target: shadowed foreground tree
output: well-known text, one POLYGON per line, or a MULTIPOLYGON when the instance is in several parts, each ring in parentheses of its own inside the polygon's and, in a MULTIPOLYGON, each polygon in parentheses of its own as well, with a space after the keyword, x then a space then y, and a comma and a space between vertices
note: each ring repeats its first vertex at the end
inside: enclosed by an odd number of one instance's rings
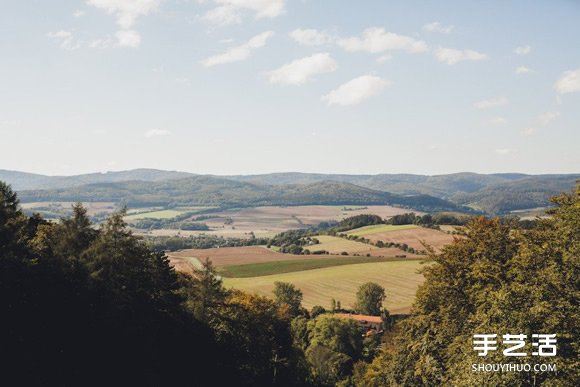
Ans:
POLYGON ((0 182, 0 354, 2 359, 0 381, 1 385, 140 385, 144 386, 267 385, 298 385, 301 374, 294 366, 289 316, 286 308, 280 308, 271 300, 238 292, 227 293, 216 278, 210 264, 194 276, 176 275, 165 254, 152 251, 126 228, 122 212, 114 214, 98 229, 90 224, 85 209, 78 205, 73 206, 73 217, 50 224, 38 216, 26 217, 19 209, 17 197, 8 185, 0 182))
POLYGON ((444 385, 526 385, 580 386, 580 364, 578 354, 580 322, 580 184, 574 194, 564 194, 552 199, 557 207, 549 211, 551 218, 538 220, 538 226, 530 230, 518 229, 516 224, 480 218, 466 224, 463 235, 439 254, 432 254, 434 263, 424 269, 426 280, 418 291, 412 312, 412 317, 402 323, 400 335, 391 349, 375 360, 358 380, 358 384, 368 386, 409 385, 421 386, 444 385), (556 365, 558 372, 473 372, 471 366, 480 363, 546 363, 556 365), (557 334, 557 355, 553 357, 532 356, 532 334, 557 334), (523 334, 527 336, 524 358, 503 356, 500 337, 505 334, 523 334), (497 334, 500 338, 498 349, 481 358, 473 348, 473 334, 497 334))

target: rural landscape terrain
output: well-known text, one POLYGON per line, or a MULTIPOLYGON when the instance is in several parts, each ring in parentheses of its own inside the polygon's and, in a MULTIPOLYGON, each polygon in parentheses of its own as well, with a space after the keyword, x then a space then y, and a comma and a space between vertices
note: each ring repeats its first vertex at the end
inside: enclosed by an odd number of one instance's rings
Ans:
POLYGON ((502 174, 488 175, 469 173, 434 176, 408 175, 335 175, 292 173, 245 176, 203 176, 181 172, 142 169, 138 170, 71 176, 45 176, 13 171, 0 171, 0 178, 9 182, 18 193, 25 213, 35 213, 54 220, 71 215, 73 203, 82 202, 94 223, 99 224, 116 211, 124 208, 126 212, 123 218, 134 234, 142 237, 156 248, 166 252, 172 265, 179 271, 190 273, 200 269, 206 258, 210 260, 223 280, 225 286, 271 297, 276 282, 291 282, 303 291, 303 305, 309 309, 316 305, 329 308, 332 299, 347 307, 353 305, 357 287, 368 281, 376 282, 385 288, 388 295, 384 306, 392 313, 409 313, 417 289, 424 279, 419 271, 425 266, 428 247, 438 251, 452 242, 457 231, 471 217, 482 215, 502 215, 527 220, 543 215, 552 195, 571 189, 580 175, 546 175, 502 174), (429 220, 421 221, 426 214, 429 220))

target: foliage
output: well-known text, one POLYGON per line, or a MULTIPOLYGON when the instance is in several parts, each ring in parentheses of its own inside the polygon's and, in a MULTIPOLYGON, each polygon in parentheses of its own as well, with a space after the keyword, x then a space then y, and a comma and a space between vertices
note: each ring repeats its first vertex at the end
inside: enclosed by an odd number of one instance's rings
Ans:
POLYGON ((38 216, 27 217, 20 210, 17 197, 8 185, 0 182, 0 326, 0 341, 4 355, 2 381, 8 385, 103 385, 112 383, 123 385, 205 385, 210 378, 214 385, 293 385, 306 378, 293 348, 288 310, 263 297, 253 296, 237 291, 226 292, 209 261, 193 276, 177 275, 163 253, 152 251, 126 228, 123 211, 113 214, 98 230, 91 224, 83 206, 73 206, 74 217, 50 224, 38 216), (194 372, 176 372, 194 367, 194 372))
POLYGON ((279 305, 283 305, 287 307, 289 312, 291 316, 297 316, 301 311, 301 304, 303 296, 302 292, 293 285, 294 284, 284 282, 276 281, 274 284, 274 288, 273 293, 276 301, 279 305))
POLYGON ((371 225, 383 224, 384 222, 382 218, 376 215, 361 214, 343 219, 335 226, 331 229, 331 233, 341 232, 358 228, 371 225))
MULTIPOLYGON (((435 263, 424 269, 425 283, 418 291, 411 318, 401 323, 400 335, 393 348, 375 360, 365 374, 364 385, 543 385, 578 385, 580 380, 578 353, 580 325, 580 249, 580 184, 575 195, 563 194, 553 199, 557 207, 550 211, 552 218, 538 220, 538 225, 530 230, 519 229, 517 222, 503 222, 498 219, 474 219, 464 227, 463 235, 439 254, 431 254, 435 263), (477 333, 524 334, 528 337, 526 349, 528 355, 533 351, 530 342, 533 333, 557 334, 557 355, 548 361, 557 366, 558 372, 529 373, 525 372, 497 373, 471 372, 471 364, 481 363, 482 359, 472 347, 472 335, 477 333)), ((501 350, 489 353, 484 363, 500 363, 513 362, 513 358, 503 357, 501 350)), ((530 364, 546 362, 546 358, 532 356, 525 359, 530 364)))
POLYGON ((354 306, 355 311, 360 314, 376 316, 380 316, 383 302, 385 298, 385 289, 377 283, 371 282, 367 282, 360 286, 356 294, 356 302, 354 306))

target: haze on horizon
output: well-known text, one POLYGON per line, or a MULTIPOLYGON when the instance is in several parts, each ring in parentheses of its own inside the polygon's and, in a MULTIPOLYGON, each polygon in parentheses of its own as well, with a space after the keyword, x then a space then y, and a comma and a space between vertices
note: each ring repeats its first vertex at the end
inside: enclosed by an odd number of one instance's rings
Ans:
POLYGON ((287 171, 350 174, 409 173, 432 175, 467 171, 481 173, 579 173, 580 167, 580 47, 575 40, 580 34, 580 3, 564 0, 547 2, 505 1, 473 2, 368 1, 355 3, 323 1, 255 0, 186 1, 174 0, 91 0, 40 2, 26 0, 0 5, 0 135, 2 146, 0 169, 55 175, 73 175, 100 171, 150 168, 219 175, 256 174, 287 171))

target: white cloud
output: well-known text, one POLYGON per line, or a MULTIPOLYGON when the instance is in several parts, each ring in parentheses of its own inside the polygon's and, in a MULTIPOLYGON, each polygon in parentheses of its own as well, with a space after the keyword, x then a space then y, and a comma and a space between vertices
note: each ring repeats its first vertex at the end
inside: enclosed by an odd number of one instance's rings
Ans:
POLYGON ((520 66, 516 68, 515 73, 518 74, 527 74, 534 73, 535 71, 527 67, 523 66, 520 66))
POLYGON ((242 19, 241 15, 238 9, 230 6, 219 6, 208 11, 202 16, 202 20, 218 25, 222 25, 237 24, 241 23, 242 19))
POLYGON ((459 50, 448 48, 438 48, 435 53, 437 59, 442 62, 453 65, 459 62, 468 60, 473 61, 477 61, 484 60, 488 58, 485 54, 472 50, 459 50))
POLYGON ((307 82, 316 75, 332 72, 338 68, 336 61, 331 57, 329 53, 318 53, 311 56, 295 60, 279 68, 268 73, 270 83, 292 85, 299 85, 307 82))
POLYGON ((362 37, 354 37, 339 39, 337 44, 345 50, 350 52, 363 51, 371 53, 379 53, 391 50, 401 50, 413 53, 418 53, 427 51, 429 46, 423 41, 414 39, 414 38, 393 33, 387 32, 382 28, 373 27, 375 28, 369 28, 363 31, 362 37))
POLYGON ((65 50, 75 50, 80 48, 81 46, 80 42, 75 39, 71 31, 59 30, 61 31, 47 33, 47 36, 52 39, 60 41, 60 47, 65 50))
POLYGON ((528 46, 524 46, 515 48, 513 51, 515 54, 520 55, 526 55, 530 53, 531 52, 531 48, 528 44, 528 46))
POLYGON ((253 37, 247 42, 237 47, 235 47, 221 54, 209 57, 201 62, 204 66, 209 67, 216 65, 235 62, 244 60, 248 58, 253 50, 263 47, 268 39, 275 34, 271 31, 267 31, 253 37))
POLYGON ((319 31, 315 29, 296 29, 289 33, 290 37, 301 45, 308 46, 317 46, 329 43, 332 41, 332 37, 327 33, 323 31, 319 31))
POLYGON ((533 135, 536 131, 536 129, 532 127, 528 127, 521 130, 520 129, 520 134, 525 136, 529 136, 533 135))
POLYGON ((87 14, 85 13, 87 12, 80 10, 76 10, 78 11, 73 12, 73 17, 77 17, 75 18, 81 17, 87 14))
POLYGON ((501 126, 506 124, 507 122, 507 120, 505 118, 501 117, 495 117, 487 122, 488 125, 493 126, 501 126))
POLYGON ((118 25, 124 30, 130 30, 134 25, 138 17, 146 15, 157 8, 161 2, 161 0, 88 0, 88 4, 105 11, 116 16, 118 25))
POLYGON ((513 152, 513 150, 509 148, 497 148, 499 149, 495 149, 495 153, 499 155, 507 155, 513 152))
POLYGON ((167 136, 171 134, 172 133, 168 130, 162 129, 153 129, 151 130, 150 130, 145 133, 145 137, 148 138, 163 136, 167 136))
MULTIPOLYGON (((115 14, 116 21, 120 28, 116 33, 117 42, 116 47, 128 47, 133 48, 138 47, 141 41, 141 37, 138 32, 132 29, 135 25, 136 21, 139 16, 144 16, 155 10, 163 0, 88 0, 87 3, 99 9, 104 10, 110 14, 115 14)), ((111 45, 109 40, 101 40, 92 41, 89 46, 103 48, 111 45)))
POLYGON ((480 101, 474 104, 474 106, 478 109, 485 109, 507 105, 510 101, 505 97, 496 97, 498 98, 494 98, 480 101))
POLYGON ((548 124, 554 120, 560 117, 560 112, 553 111, 549 111, 542 114, 538 116, 538 120, 544 125, 548 124))
POLYGON ((249 11, 254 13, 256 18, 274 18, 284 13, 285 9, 285 0, 213 0, 218 5, 206 12, 201 18, 213 24, 224 25, 236 23, 241 23, 244 11, 249 11))
POLYGON ((92 41, 87 45, 91 48, 99 49, 103 49, 108 48, 115 45, 115 43, 111 38, 107 38, 105 39, 97 39, 92 41))
POLYGON ((448 34, 452 32, 454 28, 454 26, 444 26, 440 23, 436 21, 428 24, 426 24, 421 28, 425 31, 432 32, 437 32, 441 33, 448 34))
POLYGON ((390 54, 385 54, 376 59, 378 63, 383 63, 391 60, 392 59, 392 55, 390 54))
POLYGON ((369 98, 380 94, 385 88, 389 86, 391 82, 376 76, 369 75, 365 75, 356 78, 340 86, 326 95, 325 95, 320 98, 329 105, 340 105, 345 106, 358 104, 369 98))
POLYGON ((562 94, 567 93, 576 92, 580 91, 580 68, 578 69, 564 72, 561 78, 555 83, 554 87, 558 92, 562 94))
POLYGON ((141 41, 140 34, 133 30, 120 30, 115 33, 117 39, 117 43, 119 47, 129 47, 133 48, 138 47, 141 41))

